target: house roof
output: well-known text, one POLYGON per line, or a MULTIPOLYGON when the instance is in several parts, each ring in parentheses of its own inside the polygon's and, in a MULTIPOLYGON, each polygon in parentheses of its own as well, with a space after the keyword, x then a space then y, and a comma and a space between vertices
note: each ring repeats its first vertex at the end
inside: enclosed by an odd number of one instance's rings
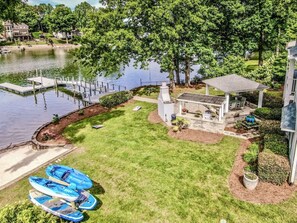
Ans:
POLYGON ((201 81, 226 93, 238 92, 242 92, 257 91, 269 88, 269 87, 254 81, 248 79, 237 75, 235 74, 230 74, 232 75, 228 75, 214 78, 201 81))
POLYGON ((217 96, 204 95, 198 94, 187 93, 183 93, 176 99, 179 101, 192 102, 196 103, 212 105, 221 106, 225 101, 225 97, 217 96))
POLYGON ((296 103, 294 102, 295 103, 291 103, 284 107, 282 112, 281 129, 284 131, 295 132, 296 120, 296 103))

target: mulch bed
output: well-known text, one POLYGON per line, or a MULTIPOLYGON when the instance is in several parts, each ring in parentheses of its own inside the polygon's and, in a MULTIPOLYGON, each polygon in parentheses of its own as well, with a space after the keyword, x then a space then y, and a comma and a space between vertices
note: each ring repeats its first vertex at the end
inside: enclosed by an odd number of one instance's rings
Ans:
MULTIPOLYGON (((211 144, 219 143, 225 135, 214 133, 206 132, 198 130, 186 129, 181 130, 183 131, 177 132, 173 132, 171 128, 170 128, 168 132, 168 135, 174 138, 196 142, 211 144)), ((158 114, 157 109, 149 114, 148 119, 151 123, 156 124, 160 123, 161 124, 165 124, 163 125, 167 126, 163 121, 158 114)))
POLYGON ((54 124, 52 123, 48 125, 40 131, 36 137, 37 141, 47 144, 53 144, 51 143, 60 144, 65 144, 69 143, 62 135, 63 132, 66 127, 71 124, 81 120, 87 118, 106 112, 107 112, 107 109, 98 104, 93 105, 82 109, 80 109, 84 111, 84 115, 80 115, 78 111, 77 111, 66 116, 61 118, 58 124, 54 124), (45 134, 47 134, 51 136, 51 140, 45 140, 45 134))
POLYGON ((242 141, 240 148, 237 153, 233 168, 231 173, 229 177, 229 188, 231 192, 234 196, 240 200, 247 201, 252 203, 267 204, 274 204, 279 203, 291 197, 296 190, 297 186, 296 185, 290 186, 287 182, 281 186, 277 186, 269 183, 261 182, 260 181, 255 190, 250 191, 243 186, 243 180, 244 168, 246 164, 243 159, 243 155, 247 149, 251 142, 247 140, 242 141))

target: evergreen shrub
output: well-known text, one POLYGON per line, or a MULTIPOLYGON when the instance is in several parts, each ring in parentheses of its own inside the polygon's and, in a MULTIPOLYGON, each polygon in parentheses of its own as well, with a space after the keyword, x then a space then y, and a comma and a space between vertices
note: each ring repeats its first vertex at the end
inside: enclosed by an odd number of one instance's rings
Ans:
POLYGON ((287 140, 283 135, 273 134, 268 134, 264 136, 264 150, 268 150, 267 149, 278 155, 281 155, 287 157, 288 155, 288 144, 287 140))
POLYGON ((286 182, 289 175, 290 169, 289 163, 288 159, 282 156, 274 154, 268 150, 269 151, 264 151, 260 153, 259 152, 258 161, 258 173, 259 179, 265 182, 268 182, 277 185, 281 185, 286 182))
POLYGON ((270 120, 281 120, 281 115, 282 111, 281 108, 272 108, 264 107, 262 108, 257 108, 254 112, 255 115, 263 119, 270 120))
POLYGON ((284 133, 285 132, 281 131, 280 125, 281 125, 280 121, 274 120, 265 120, 260 123, 259 130, 261 135, 271 134, 275 134, 284 135, 284 133))
POLYGON ((107 95, 100 98, 99 103, 104 107, 111 108, 123 103, 127 101, 133 97, 132 92, 128 91, 120 91, 122 92, 117 92, 113 94, 107 95))

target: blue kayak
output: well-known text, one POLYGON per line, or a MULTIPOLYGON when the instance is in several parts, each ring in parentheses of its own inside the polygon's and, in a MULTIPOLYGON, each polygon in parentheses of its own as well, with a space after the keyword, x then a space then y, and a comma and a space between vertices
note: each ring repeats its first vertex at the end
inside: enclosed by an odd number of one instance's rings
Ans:
POLYGON ((91 180, 88 176, 77 170, 67 166, 59 165, 51 165, 46 168, 46 174, 50 177, 58 180, 70 184, 75 184, 77 188, 78 189, 85 190, 90 188, 94 185, 93 184, 91 180))
POLYGON ((78 222, 82 221, 84 217, 82 213, 79 211, 75 209, 70 205, 64 201, 59 199, 57 200, 52 198, 51 196, 47 195, 35 190, 30 190, 29 193, 29 197, 32 202, 46 211, 50 213, 68 221, 74 222, 78 222))
POLYGON ((78 199, 80 195, 77 191, 74 190, 67 186, 59 184, 50 180, 44 178, 31 176, 29 177, 29 181, 32 186, 32 187, 41 192, 50 196, 55 197, 61 198, 66 200, 72 202, 78 199))

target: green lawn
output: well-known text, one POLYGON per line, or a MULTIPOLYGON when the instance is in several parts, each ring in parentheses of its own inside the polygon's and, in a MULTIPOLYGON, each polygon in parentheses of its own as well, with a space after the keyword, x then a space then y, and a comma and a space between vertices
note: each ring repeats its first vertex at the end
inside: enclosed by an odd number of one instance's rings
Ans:
MULTIPOLYGON (((108 113, 91 118, 72 125, 66 130, 66 134, 77 146, 82 148, 62 160, 63 164, 70 165, 87 173, 96 183, 90 191, 102 201, 102 205, 98 210, 86 212, 87 222, 184 222, 218 223, 221 218, 227 219, 228 223, 233 222, 247 223, 254 222, 296 222, 297 206, 297 200, 296 196, 287 201, 277 205, 257 205, 237 200, 230 193, 228 187, 228 179, 240 141, 234 138, 225 137, 220 144, 209 145, 173 139, 167 136, 167 129, 159 124, 151 124, 147 121, 147 117, 150 112, 156 109, 156 105, 140 102, 136 102, 108 113), (97 130, 91 128, 92 124, 103 124, 104 128, 97 130), (131 111, 137 105, 143 106, 141 110, 137 112, 131 111)), ((26 199, 29 186, 26 178, 16 184, 0 192, 0 205, 16 201, 20 199, 26 199)), ((43 169, 36 174, 43 175, 43 169)))

